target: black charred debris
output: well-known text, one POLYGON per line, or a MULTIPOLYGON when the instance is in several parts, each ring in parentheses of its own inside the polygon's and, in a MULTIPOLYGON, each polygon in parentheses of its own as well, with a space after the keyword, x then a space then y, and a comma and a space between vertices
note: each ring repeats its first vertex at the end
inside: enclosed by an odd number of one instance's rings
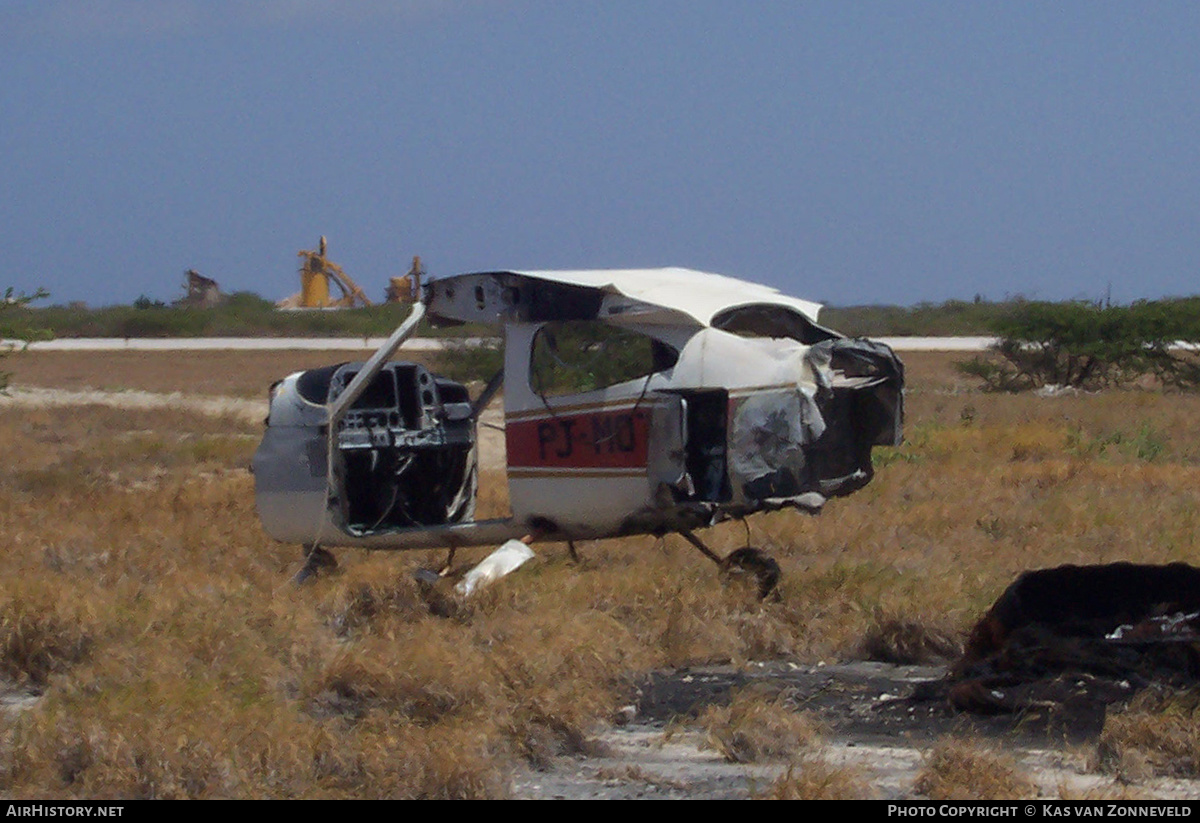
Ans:
POLYGON ((1024 572, 1008 587, 970 633, 964 653, 943 679, 920 685, 911 699, 915 702, 943 702, 956 711, 980 715, 1019 715, 1048 730, 1056 729, 1077 740, 1099 734, 1109 704, 1123 703, 1150 686, 1184 689, 1200 687, 1200 569, 1182 563, 1143 565, 1122 562, 1104 565, 1067 566, 1024 572))

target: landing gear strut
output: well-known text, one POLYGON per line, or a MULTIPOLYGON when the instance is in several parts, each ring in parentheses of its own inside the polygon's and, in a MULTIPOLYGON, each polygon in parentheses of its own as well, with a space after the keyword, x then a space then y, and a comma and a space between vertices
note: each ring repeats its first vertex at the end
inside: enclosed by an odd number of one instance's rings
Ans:
POLYGON ((442 566, 437 571, 426 568, 419 568, 413 572, 414 579, 425 587, 431 587, 440 580, 446 577, 451 573, 457 548, 455 545, 448 548, 446 559, 442 566))

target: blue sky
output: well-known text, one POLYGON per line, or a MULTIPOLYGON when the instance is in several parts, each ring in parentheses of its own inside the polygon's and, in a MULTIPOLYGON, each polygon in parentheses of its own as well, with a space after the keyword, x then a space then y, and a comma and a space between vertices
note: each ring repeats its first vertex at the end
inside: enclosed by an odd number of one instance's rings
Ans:
POLYGON ((527 0, 0 0, 0 119, 0 287, 48 288, 53 302, 128 303, 141 294, 164 300, 179 296, 183 271, 194 267, 229 291, 247 289, 275 299, 298 290, 296 251, 328 235, 331 255, 373 297, 419 253, 433 275, 503 268, 588 268, 681 265, 768 283, 797 296, 839 305, 1004 297, 1133 299, 1200 293, 1200 3, 770 2, 527 0))

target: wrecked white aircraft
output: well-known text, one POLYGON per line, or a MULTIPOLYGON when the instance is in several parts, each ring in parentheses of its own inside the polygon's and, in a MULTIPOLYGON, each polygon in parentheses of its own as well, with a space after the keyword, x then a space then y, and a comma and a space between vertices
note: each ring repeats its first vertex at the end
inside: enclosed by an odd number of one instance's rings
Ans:
POLYGON ((819 305, 783 295, 774 289, 714 274, 672 268, 651 270, 509 271, 457 275, 428 282, 408 319, 366 363, 350 363, 296 373, 272 386, 266 434, 254 458, 258 510, 266 531, 278 540, 306 545, 310 554, 302 577, 333 559, 322 547, 345 546, 386 550, 493 545, 531 534, 534 540, 575 541, 644 533, 680 533, 718 564, 750 567, 768 590, 779 570, 756 550, 743 548, 722 560, 706 548, 691 531, 731 518, 788 507, 816 513, 828 498, 852 493, 871 480, 871 447, 898 444, 901 438, 903 367, 890 348, 880 343, 844 337, 817 324, 819 305), (436 323, 492 323, 504 331, 504 367, 473 400, 462 385, 391 357, 427 312, 436 323), (475 433, 480 414, 503 387, 510 516, 480 521, 474 518, 478 471, 475 433))

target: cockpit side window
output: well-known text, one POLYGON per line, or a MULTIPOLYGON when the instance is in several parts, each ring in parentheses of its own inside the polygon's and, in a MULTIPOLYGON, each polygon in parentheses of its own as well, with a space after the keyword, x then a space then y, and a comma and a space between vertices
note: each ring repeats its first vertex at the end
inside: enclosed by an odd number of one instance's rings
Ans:
POLYGON ((593 320, 548 322, 538 330, 533 341, 530 368, 530 386, 542 397, 552 397, 589 392, 646 376, 673 367, 678 357, 678 352, 668 345, 644 334, 593 320))

